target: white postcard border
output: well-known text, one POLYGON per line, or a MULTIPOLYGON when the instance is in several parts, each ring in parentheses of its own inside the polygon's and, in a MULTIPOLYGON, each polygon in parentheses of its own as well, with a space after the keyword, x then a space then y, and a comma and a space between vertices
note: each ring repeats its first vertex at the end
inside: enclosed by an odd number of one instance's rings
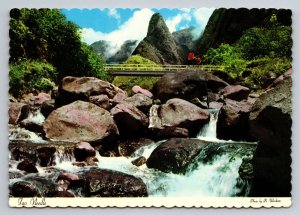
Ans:
POLYGON ((131 198, 127 197, 113 198, 98 197, 78 198, 40 198, 35 197, 31 198, 9 198, 9 203, 10 207, 164 207, 168 208, 175 207, 200 207, 207 208, 211 207, 218 208, 216 207, 239 208, 259 208, 263 207, 267 208, 276 207, 274 208, 286 207, 290 207, 292 203, 291 197, 283 197, 279 198, 271 197, 257 197, 253 198, 249 197, 179 197, 181 198, 173 197, 137 197, 131 198))

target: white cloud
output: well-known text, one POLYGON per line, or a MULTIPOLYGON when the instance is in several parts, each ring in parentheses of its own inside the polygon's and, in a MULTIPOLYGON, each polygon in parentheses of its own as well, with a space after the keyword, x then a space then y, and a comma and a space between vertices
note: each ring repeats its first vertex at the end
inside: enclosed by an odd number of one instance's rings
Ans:
POLYGON ((190 13, 185 10, 184 11, 184 12, 175 16, 171 18, 166 20, 166 24, 168 27, 170 32, 173 33, 175 31, 179 30, 179 26, 182 22, 186 21, 187 22, 191 21, 192 18, 190 13))
POLYGON ((108 15, 118 20, 120 20, 121 16, 120 18, 120 15, 115 8, 113 9, 108 9, 108 15))
POLYGON ((81 36, 83 41, 90 45, 91 44, 101 39, 98 38, 101 38, 105 36, 106 35, 101 32, 94 31, 94 29, 90 28, 83 28, 81 31, 81 36))
MULTIPOLYGON (((89 44, 100 40, 104 40, 109 41, 109 49, 107 55, 109 57, 116 53, 120 48, 123 43, 127 40, 138 40, 137 44, 146 36, 148 28, 148 24, 154 12, 150 9, 145 8, 134 12, 132 17, 121 25, 115 31, 108 33, 98 32, 90 28, 84 28, 81 33, 83 41, 89 44)), ((199 9, 180 9, 181 13, 177 15, 166 20, 166 24, 168 27, 171 33, 175 31, 183 29, 189 27, 188 22, 192 21, 192 19, 196 21, 196 25, 192 33, 194 38, 195 39, 199 38, 205 27, 207 23, 209 18, 215 9, 211 8, 201 8, 199 9)), ((110 12, 111 16, 118 17, 118 12, 111 8, 110 12)))
POLYGON ((139 43, 146 35, 148 28, 148 24, 151 18, 154 13, 152 10, 146 8, 134 12, 132 17, 127 21, 121 25, 118 29, 112 32, 108 33, 97 32, 90 28, 84 28, 81 33, 83 41, 89 44, 101 40, 105 40, 110 42, 109 45, 110 45, 109 50, 107 54, 108 57, 116 53, 120 48, 123 43, 127 40, 138 40, 139 43))

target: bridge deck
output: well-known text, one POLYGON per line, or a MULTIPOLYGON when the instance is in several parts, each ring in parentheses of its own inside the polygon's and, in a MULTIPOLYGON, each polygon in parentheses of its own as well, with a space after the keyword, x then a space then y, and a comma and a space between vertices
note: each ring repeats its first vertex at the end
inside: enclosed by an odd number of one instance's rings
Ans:
POLYGON ((104 67, 105 71, 109 72, 109 75, 116 76, 162 76, 166 74, 170 74, 178 72, 190 71, 192 70, 213 71, 224 71, 225 67, 226 66, 204 65, 158 65, 136 64, 125 64, 127 65, 119 64, 106 64, 104 67))

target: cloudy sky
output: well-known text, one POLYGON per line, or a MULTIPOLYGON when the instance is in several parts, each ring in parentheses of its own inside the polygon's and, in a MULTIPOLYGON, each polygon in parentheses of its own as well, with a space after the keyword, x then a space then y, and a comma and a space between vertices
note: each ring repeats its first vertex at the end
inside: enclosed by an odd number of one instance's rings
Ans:
POLYGON ((147 35, 148 24, 151 17, 154 13, 160 13, 163 17, 171 33, 189 27, 196 27, 193 33, 195 37, 199 37, 214 9, 212 8, 188 9, 150 9, 146 8, 142 9, 105 9, 95 9, 91 10, 87 9, 79 10, 81 9, 73 9, 69 10, 63 9, 62 12, 66 15, 67 19, 74 22, 82 28, 82 40, 89 44, 101 40, 110 41, 111 50, 111 54, 114 54, 127 39, 136 40, 140 41, 147 35))

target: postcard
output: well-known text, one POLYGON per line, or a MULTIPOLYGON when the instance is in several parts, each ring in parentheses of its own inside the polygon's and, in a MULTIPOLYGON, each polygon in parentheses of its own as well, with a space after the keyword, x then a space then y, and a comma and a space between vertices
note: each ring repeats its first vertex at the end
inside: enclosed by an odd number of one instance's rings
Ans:
POLYGON ((289 207, 292 202, 291 194, 292 76, 292 13, 291 9, 221 8, 183 8, 173 9, 137 8, 53 9, 15 8, 10 10, 9 107, 9 145, 9 206, 14 207, 227 207, 289 207))

